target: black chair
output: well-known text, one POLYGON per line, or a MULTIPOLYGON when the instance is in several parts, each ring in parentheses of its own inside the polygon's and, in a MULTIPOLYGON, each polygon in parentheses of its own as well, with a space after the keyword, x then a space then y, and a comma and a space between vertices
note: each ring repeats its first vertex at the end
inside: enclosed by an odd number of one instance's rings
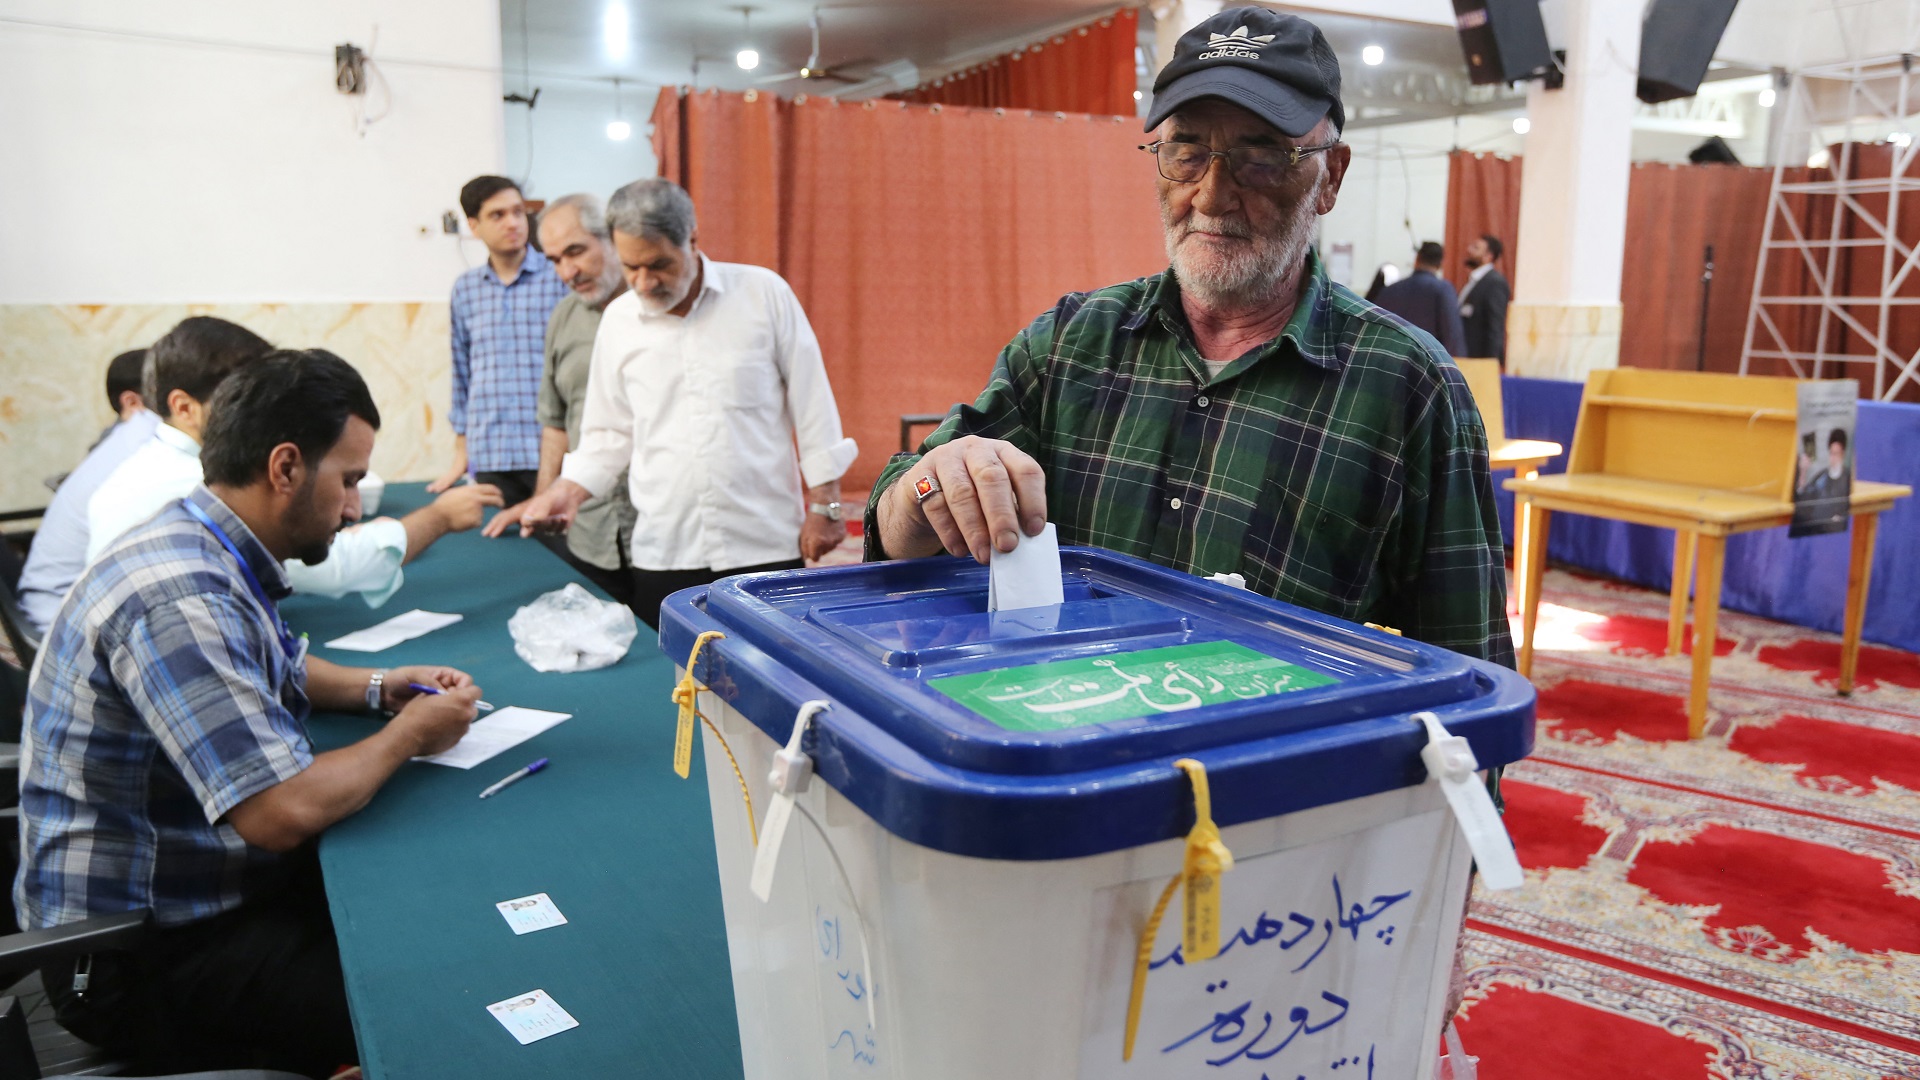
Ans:
POLYGON ((22 670, 30 670, 41 643, 41 637, 28 620, 18 601, 18 583, 24 566, 9 544, 0 540, 0 627, 16 657, 22 670))

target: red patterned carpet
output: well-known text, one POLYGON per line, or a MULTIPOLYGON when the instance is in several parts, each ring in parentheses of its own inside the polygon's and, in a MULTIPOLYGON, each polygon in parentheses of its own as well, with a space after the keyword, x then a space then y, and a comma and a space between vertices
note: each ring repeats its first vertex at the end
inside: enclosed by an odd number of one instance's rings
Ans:
POLYGON ((1555 571, 1545 583, 1534 674, 1540 693, 1540 734, 1535 755, 1507 772, 1508 824, 1529 879, 1523 890, 1477 895, 1469 923, 1469 987, 1459 1031, 1484 1080, 1876 1080, 1920 1077, 1920 656, 1869 645, 1863 648, 1860 686, 1850 698, 1837 697, 1838 637, 1723 611, 1705 739, 1685 739, 1689 657, 1665 657, 1665 596, 1555 571))

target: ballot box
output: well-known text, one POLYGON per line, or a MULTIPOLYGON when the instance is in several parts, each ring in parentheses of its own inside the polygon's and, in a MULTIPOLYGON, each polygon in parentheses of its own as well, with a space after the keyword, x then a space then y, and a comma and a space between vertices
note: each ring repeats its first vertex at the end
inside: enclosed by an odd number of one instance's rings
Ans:
POLYGON ((1472 772, 1522 759, 1532 747, 1534 690, 1513 671, 1108 552, 1062 548, 1063 604, 988 611, 988 571, 966 560, 930 559, 734 577, 671 597, 662 609, 660 645, 681 665, 680 724, 693 778, 708 785, 746 1076, 751 1080, 874 1077, 911 1080, 1179 1078, 1425 1080, 1433 1075, 1473 854, 1451 799, 1485 791, 1472 772), (1450 744, 1452 789, 1424 763, 1450 744))

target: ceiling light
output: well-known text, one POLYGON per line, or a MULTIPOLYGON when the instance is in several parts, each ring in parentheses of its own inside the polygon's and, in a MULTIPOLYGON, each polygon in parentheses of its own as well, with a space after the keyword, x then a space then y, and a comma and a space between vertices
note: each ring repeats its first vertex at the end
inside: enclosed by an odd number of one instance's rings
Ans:
POLYGON ((1758 103, 1761 108, 1772 108, 1776 100, 1776 93, 1773 88, 1769 87, 1761 90, 1758 95, 1758 103))
POLYGON ((608 4, 603 13, 603 48, 608 58, 616 61, 626 59, 629 52, 631 36, 630 17, 624 4, 616 1, 608 4))
POLYGON ((615 120, 608 123, 606 129, 607 137, 614 141, 625 141, 631 136, 631 124, 623 120, 615 120))
POLYGON ((1142 92, 1137 89, 1132 92, 1133 99, 1137 101, 1142 99, 1142 92))
POLYGON ((1514 118, 1512 124, 1512 128, 1515 134, 1524 136, 1529 133, 1531 125, 1528 117, 1523 116, 1514 118))
POLYGON ((1898 131, 1888 134, 1886 141, 1890 144, 1904 148, 1910 146, 1913 141, 1913 136, 1910 132, 1898 131))
POLYGON ((1383 47, 1376 44, 1370 44, 1363 48, 1361 55, 1364 64, 1371 66, 1380 66, 1384 61, 1385 56, 1383 47))
POLYGON ((1807 167, 1811 169, 1827 168, 1830 163, 1830 154, 1825 148, 1814 152, 1807 160, 1807 167))
POLYGON ((737 52, 736 63, 741 70, 754 70, 760 63, 760 54, 751 45, 751 6, 740 6, 743 17, 743 31, 742 40, 744 47, 737 52))

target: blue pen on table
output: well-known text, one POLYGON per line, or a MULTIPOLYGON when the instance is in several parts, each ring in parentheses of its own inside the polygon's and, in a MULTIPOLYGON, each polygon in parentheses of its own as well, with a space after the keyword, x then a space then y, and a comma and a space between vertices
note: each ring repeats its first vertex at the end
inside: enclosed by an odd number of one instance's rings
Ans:
POLYGON ((486 788, 479 794, 479 798, 484 799, 496 794, 505 788, 545 768, 549 759, 543 757, 486 788))
MULTIPOLYGON (((442 689, 410 681, 409 687, 420 692, 435 695, 439 695, 443 693, 442 689)), ((492 711, 495 707, 484 701, 478 701, 474 704, 479 711, 492 711)))

